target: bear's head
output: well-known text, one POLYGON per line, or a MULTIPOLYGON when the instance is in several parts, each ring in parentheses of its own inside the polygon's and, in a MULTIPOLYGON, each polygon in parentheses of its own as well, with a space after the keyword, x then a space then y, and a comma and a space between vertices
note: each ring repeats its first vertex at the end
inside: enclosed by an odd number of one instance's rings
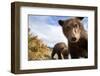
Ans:
POLYGON ((74 43, 78 42, 81 36, 81 32, 84 30, 83 25, 81 22, 81 19, 77 18, 70 18, 72 19, 64 20, 59 20, 58 22, 62 27, 64 35, 66 36, 69 42, 74 43))

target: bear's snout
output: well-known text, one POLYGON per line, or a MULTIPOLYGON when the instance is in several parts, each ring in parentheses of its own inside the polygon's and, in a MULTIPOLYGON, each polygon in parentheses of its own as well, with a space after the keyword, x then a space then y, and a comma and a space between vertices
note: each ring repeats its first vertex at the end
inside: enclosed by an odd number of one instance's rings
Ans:
POLYGON ((76 37, 72 37, 71 40, 72 41, 76 41, 76 37))

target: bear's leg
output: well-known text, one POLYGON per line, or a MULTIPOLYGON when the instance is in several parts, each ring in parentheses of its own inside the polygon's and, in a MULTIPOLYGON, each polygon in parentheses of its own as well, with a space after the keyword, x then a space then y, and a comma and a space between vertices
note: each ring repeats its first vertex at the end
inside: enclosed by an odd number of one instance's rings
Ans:
POLYGON ((78 59, 80 56, 73 54, 71 54, 71 59, 78 59))
POLYGON ((88 52, 85 50, 83 50, 82 55, 83 56, 81 57, 88 58, 88 52))
POLYGON ((67 56, 63 55, 64 59, 68 59, 68 54, 67 56))
POLYGON ((57 52, 58 58, 58 59, 62 59, 61 52, 57 52))
POLYGON ((53 50, 51 54, 51 58, 54 59, 54 55, 57 53, 53 50))

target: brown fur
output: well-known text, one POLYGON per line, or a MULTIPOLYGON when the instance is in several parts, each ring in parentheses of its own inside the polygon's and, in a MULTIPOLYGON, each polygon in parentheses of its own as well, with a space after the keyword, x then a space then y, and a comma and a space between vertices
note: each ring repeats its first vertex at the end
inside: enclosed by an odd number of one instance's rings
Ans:
POLYGON ((65 20, 59 20, 59 24, 62 26, 63 32, 66 37, 68 40, 69 49, 71 57, 72 58, 78 58, 82 57, 87 58, 88 56, 88 40, 87 33, 84 29, 83 24, 82 24, 80 19, 76 18, 71 18, 73 19, 65 20))
POLYGON ((62 58, 67 59, 68 57, 68 48, 64 42, 59 42, 61 43, 57 43, 54 47, 51 55, 52 59, 54 59, 54 55, 57 54, 58 55, 58 59, 64 59, 62 58))

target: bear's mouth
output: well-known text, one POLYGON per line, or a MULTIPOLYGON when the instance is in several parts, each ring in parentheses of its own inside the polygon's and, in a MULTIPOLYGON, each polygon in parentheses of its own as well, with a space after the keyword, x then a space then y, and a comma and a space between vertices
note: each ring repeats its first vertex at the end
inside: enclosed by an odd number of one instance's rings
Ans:
POLYGON ((73 39, 69 39, 69 42, 72 43, 77 43, 79 40, 78 39, 74 40, 75 39, 71 40, 73 39))

